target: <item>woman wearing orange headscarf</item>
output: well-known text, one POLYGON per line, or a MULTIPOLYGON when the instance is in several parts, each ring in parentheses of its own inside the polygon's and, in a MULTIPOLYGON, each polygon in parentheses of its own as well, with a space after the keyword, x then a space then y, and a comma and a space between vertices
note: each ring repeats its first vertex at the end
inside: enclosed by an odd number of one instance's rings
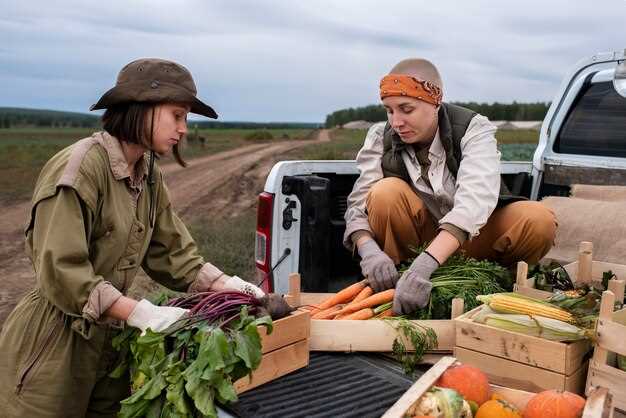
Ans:
POLYGON ((553 213, 540 203, 510 194, 500 179, 500 158, 495 137, 496 128, 485 117, 465 108, 443 102, 443 85, 438 71, 432 63, 423 59, 408 59, 399 63, 380 81, 380 97, 389 121, 372 126, 356 159, 360 175, 348 200, 344 241, 347 248, 357 250, 361 258, 362 272, 376 291, 396 287, 393 310, 397 314, 408 314, 427 304, 432 286, 429 276, 461 247, 470 257, 497 261, 507 266, 520 260, 535 263, 548 252, 554 241, 557 224, 553 213), (400 278, 395 266, 413 256, 411 248, 427 243, 427 248, 417 256, 405 273, 400 278))

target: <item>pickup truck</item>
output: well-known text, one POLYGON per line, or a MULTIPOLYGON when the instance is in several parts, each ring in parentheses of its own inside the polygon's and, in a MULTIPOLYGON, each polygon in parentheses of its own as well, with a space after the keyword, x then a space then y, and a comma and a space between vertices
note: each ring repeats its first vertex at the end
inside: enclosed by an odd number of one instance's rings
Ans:
MULTIPOLYGON (((347 198, 359 174, 354 160, 319 161, 282 161, 275 164, 258 199, 255 257, 258 282, 263 284, 267 290, 283 293, 288 291, 288 274, 298 271, 302 278, 302 292, 332 292, 356 280, 360 274, 358 262, 341 244, 345 226, 344 216, 347 198)), ((542 124, 539 141, 532 162, 508 161, 502 162, 501 171, 503 179, 512 193, 539 200, 547 196, 569 196, 571 184, 626 185, 626 52, 598 53, 578 62, 565 77, 542 124)))
MULTIPOLYGON (((300 272, 303 292, 333 292, 359 279, 361 273, 358 262, 342 245, 345 222, 346 200, 359 174, 354 161, 281 161, 272 168, 258 202, 255 256, 258 282, 268 291, 288 293, 288 275, 293 272, 300 272)), ((547 196, 568 196, 572 184, 626 185, 626 57, 625 52, 599 53, 577 63, 564 79, 542 124, 539 141, 532 162, 502 162, 503 179, 512 193, 539 200, 547 196)), ((312 353, 309 366, 242 395, 240 401, 231 411, 239 416, 300 417, 380 416, 411 384, 411 379, 403 375, 398 365, 380 355, 312 353)))

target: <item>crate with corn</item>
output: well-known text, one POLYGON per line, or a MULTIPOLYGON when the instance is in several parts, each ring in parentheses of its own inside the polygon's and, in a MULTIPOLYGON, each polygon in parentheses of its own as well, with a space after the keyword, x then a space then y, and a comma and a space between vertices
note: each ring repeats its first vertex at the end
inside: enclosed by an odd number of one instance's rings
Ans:
MULTIPOLYGON (((550 389, 568 390, 577 393, 584 393, 589 354, 595 334, 595 327, 600 305, 600 292, 590 288, 585 290, 554 292, 546 300, 517 293, 501 293, 477 296, 483 305, 455 319, 456 335, 454 354, 462 361, 482 368, 495 382, 522 390, 535 391, 550 389)), ((623 301, 623 293, 616 298, 623 301)), ((622 307, 617 303, 616 308, 622 307)))

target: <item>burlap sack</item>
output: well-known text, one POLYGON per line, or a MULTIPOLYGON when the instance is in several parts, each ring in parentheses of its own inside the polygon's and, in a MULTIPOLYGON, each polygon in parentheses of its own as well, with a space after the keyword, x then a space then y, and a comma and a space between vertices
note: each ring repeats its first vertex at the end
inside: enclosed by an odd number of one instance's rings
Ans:
POLYGON ((564 263, 576 261, 578 256, 578 246, 581 241, 590 241, 594 244, 593 260, 626 264, 626 187, 614 186, 603 186, 573 185, 572 190, 572 197, 547 197, 541 201, 554 211, 559 225, 555 246, 545 257, 564 263))

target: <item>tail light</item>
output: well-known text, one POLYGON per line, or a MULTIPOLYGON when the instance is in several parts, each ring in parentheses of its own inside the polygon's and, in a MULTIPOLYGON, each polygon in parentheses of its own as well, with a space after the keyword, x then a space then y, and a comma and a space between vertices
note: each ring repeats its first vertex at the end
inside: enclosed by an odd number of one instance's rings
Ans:
POLYGON ((271 234, 273 210, 273 205, 274 195, 263 191, 259 196, 258 201, 257 220, 255 249, 256 281, 263 290, 268 293, 273 291, 273 278, 271 274, 271 234))

